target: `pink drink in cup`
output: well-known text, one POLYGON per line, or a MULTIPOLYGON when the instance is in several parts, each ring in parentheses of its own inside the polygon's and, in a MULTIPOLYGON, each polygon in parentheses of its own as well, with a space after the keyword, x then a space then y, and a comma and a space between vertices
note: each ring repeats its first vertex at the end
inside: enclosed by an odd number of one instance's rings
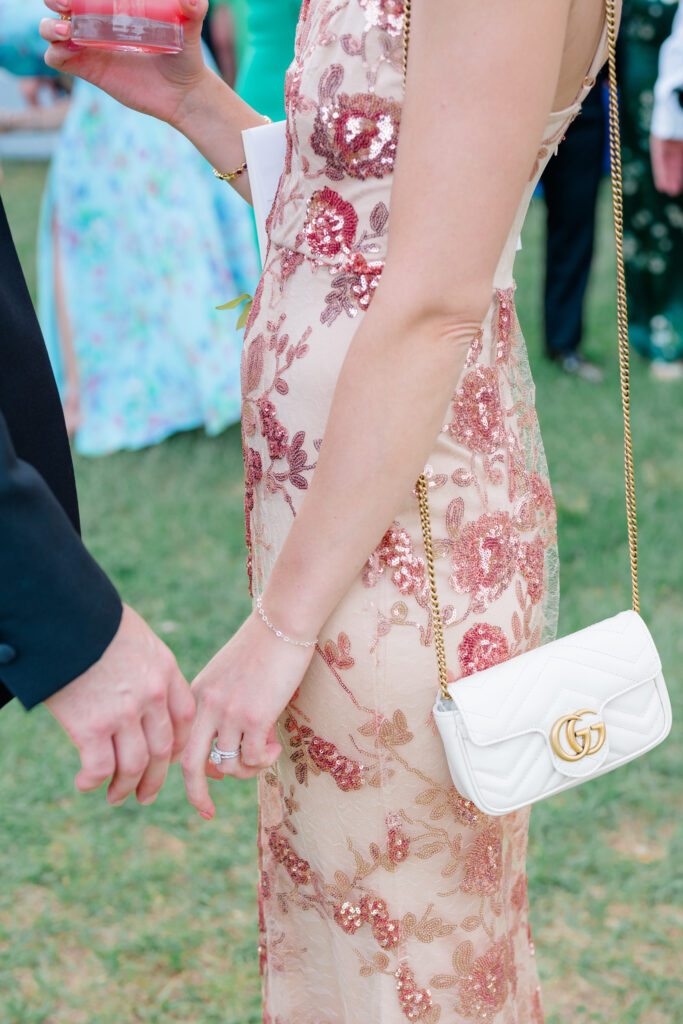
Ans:
POLYGON ((72 28, 71 39, 80 46, 90 46, 115 50, 130 50, 149 53, 173 53, 182 51, 183 41, 182 17, 177 0, 73 0, 71 23, 72 28))

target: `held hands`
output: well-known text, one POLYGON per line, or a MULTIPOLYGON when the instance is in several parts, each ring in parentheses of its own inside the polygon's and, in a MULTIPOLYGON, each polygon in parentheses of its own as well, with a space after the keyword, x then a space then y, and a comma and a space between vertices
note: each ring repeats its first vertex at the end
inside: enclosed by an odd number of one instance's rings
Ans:
MULTIPOLYGON (((174 124, 179 117, 185 100, 208 72, 204 62, 201 46, 201 27, 208 8, 208 0, 179 0, 183 16, 184 48, 179 54, 145 55, 105 50, 93 47, 82 47, 70 41, 71 25, 69 20, 46 18, 40 22, 40 35, 50 44, 45 55, 45 62, 51 68, 78 76, 102 89, 124 104, 136 110, 174 124)), ((45 0, 46 6, 59 15, 71 16, 72 0, 45 0)))
POLYGON ((163 785, 169 764, 182 756, 182 768, 189 802, 208 820, 216 812, 208 790, 207 777, 248 779, 275 762, 282 748, 275 738, 275 724, 300 684, 313 656, 313 649, 286 645, 271 632, 256 614, 252 613, 232 639, 221 649, 195 679, 190 690, 170 650, 132 609, 124 605, 121 623, 114 638, 98 662, 44 702, 79 750, 82 765, 75 782, 81 793, 95 789, 108 779, 107 800, 118 806, 134 791, 140 804, 152 804, 163 785), (215 738, 221 751, 238 751, 240 755, 214 766, 208 759, 215 738))
POLYGON ((45 701, 46 706, 67 732, 80 752, 82 767, 76 778, 76 786, 82 793, 97 788, 111 776, 107 797, 110 803, 119 804, 134 790, 140 803, 149 804, 155 799, 164 781, 169 763, 178 758, 188 739, 194 714, 194 701, 172 653, 133 610, 125 606, 118 631, 100 659, 87 671, 45 701))
POLYGON ((275 724, 301 682, 315 650, 285 644, 268 629, 256 614, 252 613, 232 639, 218 652, 192 683, 192 691, 197 703, 197 712, 190 738, 181 761, 188 799, 204 818, 213 818, 215 808, 208 791, 207 775, 218 780, 226 775, 247 780, 275 762, 282 748, 275 738, 275 724), (218 748, 225 752, 241 750, 241 755, 215 766, 208 761, 214 737, 218 748))

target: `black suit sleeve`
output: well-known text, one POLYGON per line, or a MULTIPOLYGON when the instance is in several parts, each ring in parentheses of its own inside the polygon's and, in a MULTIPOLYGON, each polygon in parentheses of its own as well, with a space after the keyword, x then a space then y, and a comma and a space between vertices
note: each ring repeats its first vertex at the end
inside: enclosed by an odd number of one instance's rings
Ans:
POLYGON ((28 463, 17 458, 4 419, 0 413, 0 674, 7 690, 28 709, 41 702, 93 665, 105 650, 119 626, 122 611, 120 599, 112 584, 84 547, 73 524, 39 473, 28 463))
POLYGON ((120 623, 122 608, 116 591, 80 541, 77 501, 68 441, 59 397, 45 347, 0 199, 0 707, 15 695, 28 709, 46 698, 94 664, 108 646, 120 623))

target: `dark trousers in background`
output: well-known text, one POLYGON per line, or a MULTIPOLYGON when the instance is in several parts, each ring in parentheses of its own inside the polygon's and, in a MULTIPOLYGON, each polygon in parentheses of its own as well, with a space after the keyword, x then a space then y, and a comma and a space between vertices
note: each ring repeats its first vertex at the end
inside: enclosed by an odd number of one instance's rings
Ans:
POLYGON ((602 174, 606 132, 606 121, 602 98, 602 83, 600 80, 587 96, 580 114, 570 125, 557 153, 550 161, 542 177, 547 211, 546 275, 544 308, 546 351, 551 358, 577 352, 582 336, 584 299, 593 254, 597 195, 602 174))

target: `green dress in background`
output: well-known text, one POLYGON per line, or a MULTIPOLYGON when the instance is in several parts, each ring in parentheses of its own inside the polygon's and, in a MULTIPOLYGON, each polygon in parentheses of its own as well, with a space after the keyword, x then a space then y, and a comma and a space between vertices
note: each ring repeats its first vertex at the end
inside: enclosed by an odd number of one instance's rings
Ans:
MULTIPOLYGON (((252 107, 275 121, 284 119, 284 81, 285 73, 294 56, 294 38, 302 0, 248 0, 246 7, 247 44, 244 58, 240 65, 236 87, 238 94, 252 107)), ((233 7, 240 5, 233 3, 233 7)))
POLYGON ((227 6, 233 15, 235 30, 235 51, 237 66, 239 69, 244 61, 247 49, 247 11, 250 0, 209 0, 209 12, 218 7, 227 6))
POLYGON ((631 341, 636 350, 650 359, 670 362, 683 357, 683 197, 672 198, 657 191, 654 184, 649 155, 649 134, 653 103, 653 90, 658 68, 659 49, 670 33, 677 4, 671 0, 625 0, 620 38, 620 77, 623 157, 624 211, 624 249, 631 341))

